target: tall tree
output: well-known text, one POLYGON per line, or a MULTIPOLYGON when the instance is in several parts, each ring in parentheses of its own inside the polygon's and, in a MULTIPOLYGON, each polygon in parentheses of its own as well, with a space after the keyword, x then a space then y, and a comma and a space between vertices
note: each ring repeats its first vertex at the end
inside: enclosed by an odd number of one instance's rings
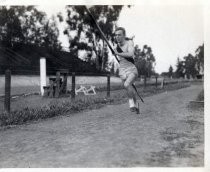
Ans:
POLYGON ((53 18, 49 20, 44 12, 39 11, 34 7, 36 6, 0 6, 0 40, 3 45, 7 47, 12 47, 16 44, 35 44, 39 46, 52 47, 55 49, 61 49, 60 44, 58 40, 58 34, 59 34, 55 20, 53 18))
POLYGON ((0 40, 3 45, 10 47, 12 47, 14 43, 15 42, 24 40, 24 36, 22 32, 21 22, 19 18, 19 16, 22 16, 24 11, 24 7, 22 7, 14 6, 9 8, 6 6, 0 6, 0 40))
POLYGON ((196 55, 195 55, 197 63, 196 62, 197 71, 198 69, 199 73, 203 73, 204 69, 204 44, 200 46, 196 49, 196 52, 195 50, 196 55))
POLYGON ((137 67, 138 71, 140 75, 147 75, 145 76, 149 77, 153 74, 155 74, 154 68, 155 60, 155 56, 153 55, 152 48, 147 45, 144 45, 142 51, 141 50, 138 46, 137 44, 135 47, 135 63, 137 67))
MULTIPOLYGON (((67 21, 68 26, 64 32, 69 37, 70 49, 76 49, 77 51, 82 50, 88 50, 92 49, 96 53, 98 64, 101 64, 100 68, 105 69, 108 63, 108 54, 106 46, 100 34, 100 33, 95 26, 90 17, 87 13, 84 7, 85 6, 68 6, 67 9, 67 18, 66 23, 67 21), (91 44, 88 43, 93 43, 91 44)), ((112 37, 115 24, 119 16, 121 10, 123 6, 99 5, 101 6, 93 6, 89 9, 98 23, 104 33, 109 41, 113 41, 112 37)))
POLYGON ((55 16, 52 16, 45 24, 43 28, 43 35, 42 33, 43 40, 43 44, 42 42, 43 46, 44 46, 48 48, 54 49, 61 50, 62 46, 61 48, 61 43, 58 39, 59 33, 59 31, 55 16))
POLYGON ((186 74, 189 79, 191 75, 193 78, 198 74, 198 72, 195 67, 196 65, 196 59, 192 54, 188 54, 188 55, 184 57, 185 63, 186 74))
POLYGON ((179 57, 177 59, 176 70, 175 74, 176 72, 176 77, 180 78, 178 77, 184 77, 185 73, 185 70, 184 61, 181 61, 179 57))
POLYGON ((173 67, 170 65, 168 73, 168 76, 171 77, 173 76, 173 67))

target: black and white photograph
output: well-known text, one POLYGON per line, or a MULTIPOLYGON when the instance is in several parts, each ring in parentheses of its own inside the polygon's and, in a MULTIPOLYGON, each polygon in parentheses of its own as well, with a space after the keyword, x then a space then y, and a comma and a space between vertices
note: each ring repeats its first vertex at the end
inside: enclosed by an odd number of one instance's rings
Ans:
POLYGON ((137 169, 166 168, 173 170, 182 168, 205 171, 207 165, 206 124, 206 102, 206 82, 206 60, 204 66, 204 45, 206 54, 205 29, 207 10, 209 6, 201 0, 187 1, 176 1, 169 0, 167 4, 162 1, 139 1, 139 3, 114 1, 88 3, 72 1, 50 1, 10 4, 12 1, 0 0, 0 170, 14 169, 65 168, 69 169, 80 168, 90 169, 99 168, 137 169))

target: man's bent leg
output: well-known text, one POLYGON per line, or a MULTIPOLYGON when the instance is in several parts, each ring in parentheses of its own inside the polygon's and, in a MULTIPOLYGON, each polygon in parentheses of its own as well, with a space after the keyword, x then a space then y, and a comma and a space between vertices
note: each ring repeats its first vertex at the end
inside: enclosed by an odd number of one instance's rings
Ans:
POLYGON ((131 75, 130 73, 124 83, 124 86, 127 91, 127 93, 129 100, 130 107, 135 107, 136 105, 136 96, 135 91, 132 85, 134 82, 136 78, 136 75, 133 73, 131 73, 131 75))

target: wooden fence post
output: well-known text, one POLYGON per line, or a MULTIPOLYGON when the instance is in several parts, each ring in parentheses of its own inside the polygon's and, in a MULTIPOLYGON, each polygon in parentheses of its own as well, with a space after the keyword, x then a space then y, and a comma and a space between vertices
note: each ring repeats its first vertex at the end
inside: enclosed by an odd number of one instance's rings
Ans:
POLYGON ((146 89, 146 74, 144 77, 144 86, 146 89))
POLYGON ((110 74, 107 74, 107 96, 109 99, 110 95, 110 74))
POLYGON ((164 77, 161 82, 161 89, 165 88, 164 87, 164 77))
POLYGON ((11 89, 11 72, 10 70, 6 70, 5 73, 5 98, 4 107, 6 112, 9 113, 10 113, 10 103, 11 89))
POLYGON ((156 77, 156 89, 158 86, 157 78, 158 78, 156 75, 155 79, 156 77))
POLYGON ((63 93, 65 93, 66 95, 67 91, 67 84, 68 72, 67 72, 63 74, 64 76, 64 78, 62 86, 63 86, 62 89, 63 93))
POLYGON ((75 80, 75 73, 73 71, 72 76, 72 99, 75 99, 75 89, 76 85, 75 80))
POLYGON ((60 94, 60 78, 61 80, 60 75, 60 71, 57 71, 56 74, 56 79, 55 84, 56 82, 55 93, 55 98, 58 98, 60 94))

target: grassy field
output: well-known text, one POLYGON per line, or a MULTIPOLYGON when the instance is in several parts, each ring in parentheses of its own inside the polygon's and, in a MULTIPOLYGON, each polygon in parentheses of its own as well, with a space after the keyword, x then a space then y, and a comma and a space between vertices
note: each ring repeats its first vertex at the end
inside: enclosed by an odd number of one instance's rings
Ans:
MULTIPOLYGON (((11 95, 17 95, 31 93, 39 93, 40 91, 40 80, 39 76, 20 76, 12 75, 11 80, 11 95)), ((101 91, 102 90, 106 90, 107 78, 107 77, 84 76, 83 76, 76 76, 76 87, 80 87, 78 86, 83 85, 87 86, 92 85, 96 86, 96 89, 101 91)), ((1 75, 0 78, 0 97, 4 96, 5 86, 5 79, 3 75, 1 75)), ((120 78, 112 76, 110 81, 113 89, 121 84, 121 82, 120 78)), ((166 79, 165 82, 182 82, 186 80, 180 79, 166 79)), ((155 78, 147 78, 147 84, 155 84, 156 81, 155 78)), ((71 83, 72 79, 70 75, 68 78, 67 89, 70 90, 71 88, 71 83)), ((143 79, 138 79, 137 84, 141 85, 145 85, 143 79)), ((158 84, 160 85, 162 78, 158 78, 158 84)), ((47 80, 47 86, 49 83, 49 77, 52 77, 48 75, 47 80)))
POLYGON ((197 101, 204 101, 204 90, 202 90, 202 93, 201 91, 197 98, 197 101))
MULTIPOLYGON (((12 95, 25 93, 34 92, 40 92, 40 80, 39 76, 18 76, 12 75, 11 80, 11 89, 12 95)), ((76 83, 78 86, 81 85, 93 85, 100 86, 106 83, 107 82, 107 78, 105 77, 90 77, 92 76, 86 77, 85 77, 80 76, 76 77, 76 83)), ((0 95, 4 95, 5 80, 4 76, 0 76, 0 95)), ((111 83, 116 84, 116 83, 120 83, 121 81, 119 78, 115 77, 111 77, 111 83)), ((71 89, 71 82, 72 78, 69 76, 67 81, 69 82, 67 83, 68 89, 71 89)), ((47 79, 47 86, 49 83, 49 77, 51 77, 52 76, 48 76, 47 79)))

